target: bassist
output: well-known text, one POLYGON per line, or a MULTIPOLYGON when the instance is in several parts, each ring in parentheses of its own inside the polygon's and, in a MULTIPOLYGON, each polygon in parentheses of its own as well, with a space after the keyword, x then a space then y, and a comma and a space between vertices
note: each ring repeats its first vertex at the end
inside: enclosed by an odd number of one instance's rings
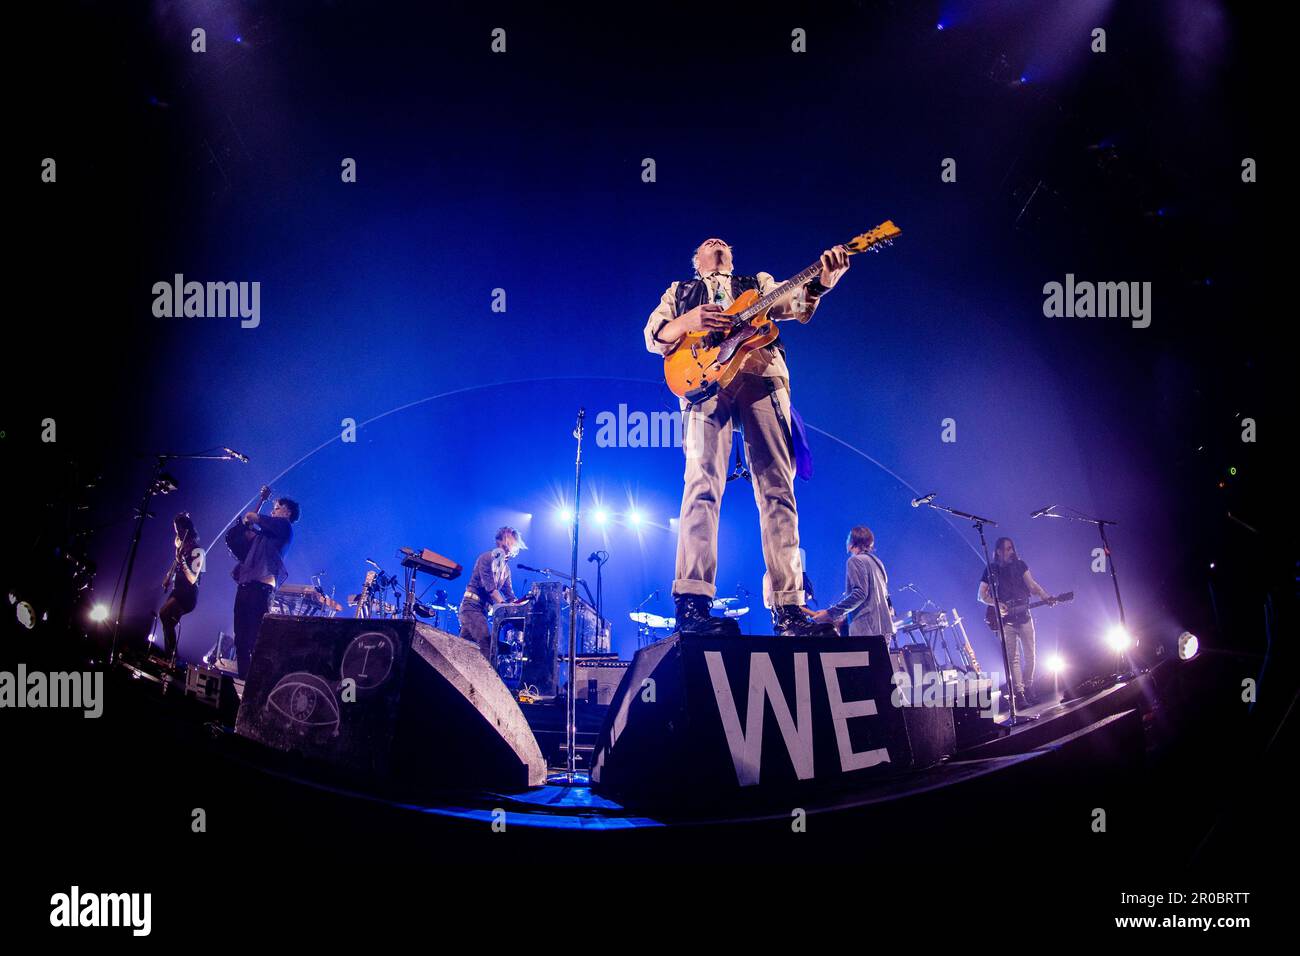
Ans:
POLYGON ((175 668, 178 641, 177 627, 182 616, 193 611, 197 605, 199 580, 204 568, 205 556, 203 549, 199 547, 199 538, 190 515, 182 511, 174 517, 175 553, 174 561, 163 583, 163 588, 171 591, 158 613, 164 636, 164 654, 169 667, 175 668))
MULTIPOLYGON (((1012 538, 1002 537, 996 541, 992 570, 999 599, 998 608, 1003 616, 1003 625, 1012 672, 1011 678, 1016 707, 1026 707, 1038 701, 1032 687, 1036 661, 1036 639, 1033 618, 1027 607, 1007 608, 1012 603, 1026 604, 1033 595, 1052 606, 1057 600, 1033 578, 1028 566, 1017 554, 1012 538)), ((986 568, 979 585, 978 601, 992 607, 993 600, 986 568)))

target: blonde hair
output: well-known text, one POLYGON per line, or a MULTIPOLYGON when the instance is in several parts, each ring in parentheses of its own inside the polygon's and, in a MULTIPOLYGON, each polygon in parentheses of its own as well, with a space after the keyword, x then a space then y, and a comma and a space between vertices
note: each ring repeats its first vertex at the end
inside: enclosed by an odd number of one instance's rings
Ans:
POLYGON ((527 546, 521 534, 515 529, 509 526, 503 526, 498 529, 494 540, 499 546, 502 542, 503 538, 509 535, 514 537, 516 542, 516 546, 512 551, 512 556, 520 551, 525 550, 527 546))

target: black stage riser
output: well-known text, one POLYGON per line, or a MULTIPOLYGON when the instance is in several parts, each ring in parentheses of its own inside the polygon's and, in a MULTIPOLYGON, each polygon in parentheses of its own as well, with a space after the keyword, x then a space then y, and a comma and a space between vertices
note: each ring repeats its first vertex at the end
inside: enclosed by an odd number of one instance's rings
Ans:
POLYGON ((546 766, 536 740, 512 695, 473 643, 414 621, 267 616, 263 622, 235 728, 239 734, 275 749, 298 754, 364 779, 436 787, 522 787, 542 784, 546 766))
POLYGON ((709 638, 675 635, 638 651, 611 704, 594 756, 593 785, 631 805, 707 805, 740 799, 757 803, 774 802, 862 784, 935 761, 954 750, 953 718, 948 708, 898 708, 891 705, 893 667, 883 638, 709 638))

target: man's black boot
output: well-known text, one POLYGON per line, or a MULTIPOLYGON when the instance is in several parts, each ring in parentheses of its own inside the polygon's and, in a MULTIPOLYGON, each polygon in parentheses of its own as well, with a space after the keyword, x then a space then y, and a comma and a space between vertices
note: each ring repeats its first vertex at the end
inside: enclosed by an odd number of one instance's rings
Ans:
POLYGON ((741 636, 737 620, 711 616, 711 601, 706 597, 698 595, 674 595, 676 611, 676 631, 681 633, 717 637, 741 636))
POLYGON ((799 605, 785 605, 772 608, 773 632, 779 636, 808 637, 837 636, 837 631, 832 623, 817 623, 811 620, 799 605))

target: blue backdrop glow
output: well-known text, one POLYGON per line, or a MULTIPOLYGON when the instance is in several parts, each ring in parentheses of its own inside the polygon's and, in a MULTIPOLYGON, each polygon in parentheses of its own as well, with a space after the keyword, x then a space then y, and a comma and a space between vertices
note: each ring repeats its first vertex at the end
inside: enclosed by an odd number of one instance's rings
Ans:
MULTIPOLYGON (((711 234, 733 242, 738 272, 794 273, 827 247, 891 217, 905 236, 882 256, 861 256, 809 325, 786 332, 795 404, 811 429, 817 474, 797 487, 808 568, 823 604, 839 594, 847 528, 870 524, 895 586, 911 583, 940 606, 974 618, 981 562, 969 527, 907 504, 919 492, 997 519, 1050 591, 1075 590, 1077 603, 1040 615, 1040 648, 1091 646, 1115 614, 1109 578, 1093 571, 1095 528, 1061 521, 1028 521, 1030 510, 1056 502, 1120 521, 1113 538, 1131 616, 1141 627, 1178 628, 1157 572, 1175 551, 1176 513, 1152 505, 1151 492, 1180 480, 1159 447, 1168 424, 1160 396, 1193 376, 1170 343, 1186 301, 1157 284, 1153 328, 1137 331, 1121 320, 1043 318, 1042 284, 1065 277, 1160 281, 1165 264, 1142 239, 1104 241, 1083 211, 1057 208, 1050 235, 1028 228, 1014 184, 1067 140, 1057 106, 1029 83, 1013 87, 988 73, 986 49, 1008 50, 1013 74, 1056 49, 991 15, 981 28, 977 4, 948 4, 911 16, 809 14, 810 54, 789 54, 789 23, 756 15, 721 46, 662 27, 570 33, 542 12, 510 16, 508 54, 488 53, 490 18, 459 10, 438 24, 354 5, 304 6, 273 14, 255 4, 159 6, 145 24, 158 60, 133 109, 150 134, 132 149, 167 173, 143 215, 158 228, 125 321, 154 340, 135 448, 186 452, 226 444, 249 454, 252 464, 189 462, 172 469, 183 486, 156 513, 190 510, 207 542, 267 480, 304 507, 288 563, 293 581, 321 571, 341 595, 358 589, 368 556, 395 571, 398 546, 429 547, 468 565, 502 523, 519 525, 529 543, 526 563, 567 567, 568 530, 554 512, 571 497, 574 413, 673 408, 640 330, 668 282, 688 277, 690 249, 711 234), (150 285, 177 272, 189 279, 261 281, 261 327, 245 330, 234 319, 152 319, 150 285), (210 54, 196 59, 185 48, 190 23, 208 23, 210 54), (364 423, 353 445, 335 440, 345 417, 364 423), (957 182, 940 182, 942 158, 958 158, 957 182), (358 183, 339 181, 344 157, 357 160, 358 183), (748 55, 779 66, 736 74, 748 55), (641 181, 644 158, 656 160, 656 182, 641 181), (505 290, 507 311, 491 311, 493 289, 505 290), (947 418, 956 420, 956 442, 940 440, 947 418), (701 80, 699 63, 726 78, 701 80)), ((598 447, 588 441, 582 553, 608 549, 604 598, 622 656, 636 647, 627 611, 658 589, 650 609, 667 614, 682 466, 680 449, 598 447), (617 518, 634 505, 648 520, 638 529, 617 518), (617 517, 603 528, 591 521, 597 502, 617 517)), ((757 519, 750 488, 733 481, 723 504, 719 592, 751 591, 753 631, 765 631, 757 519)), ((197 611, 183 621, 182 655, 198 655, 231 623, 230 561, 217 545, 197 611)), ((132 592, 132 612, 149 614, 171 549, 163 519, 149 526, 132 592)), ((1065 99, 1091 84, 1119 88, 1134 62, 1089 63, 1086 53, 1042 74, 1065 99)), ((1192 109, 1196 87, 1170 79, 1158 90, 1168 117, 1192 109)), ((1161 120, 1116 107, 1108 133, 1140 137, 1161 120)), ((124 524, 96 539, 102 567, 113 570, 125 549, 124 524)), ((997 658, 981 624, 970 628, 981 660, 997 658)), ((124 490, 145 481, 144 463, 119 479, 124 490)), ((1202 131, 1228 119, 1208 109, 1202 131)), ((900 610, 920 601, 895 590, 900 610)))

